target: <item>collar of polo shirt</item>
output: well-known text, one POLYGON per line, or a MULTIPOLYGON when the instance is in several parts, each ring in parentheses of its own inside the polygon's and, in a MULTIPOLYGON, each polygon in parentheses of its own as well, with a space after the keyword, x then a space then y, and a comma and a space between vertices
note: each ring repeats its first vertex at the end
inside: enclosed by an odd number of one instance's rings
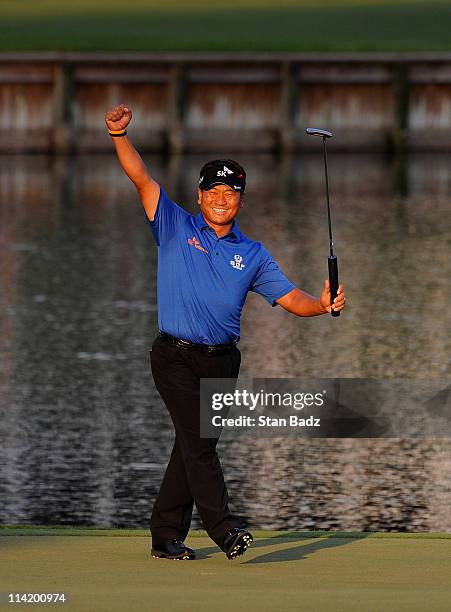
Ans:
MULTIPOLYGON (((202 230, 208 228, 214 231, 210 226, 205 220, 201 212, 199 212, 195 217, 196 223, 198 227, 202 230)), ((228 238, 233 235, 238 241, 240 238, 240 231, 237 224, 236 220, 234 218, 230 232, 226 235, 221 238, 228 238)))

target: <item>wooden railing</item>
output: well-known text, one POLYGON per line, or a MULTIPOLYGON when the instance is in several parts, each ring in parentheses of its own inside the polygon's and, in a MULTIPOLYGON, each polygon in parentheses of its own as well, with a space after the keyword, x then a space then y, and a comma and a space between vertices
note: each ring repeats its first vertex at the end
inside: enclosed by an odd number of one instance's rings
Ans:
POLYGON ((143 151, 286 151, 305 150, 318 145, 305 135, 305 127, 312 125, 332 130, 336 136, 330 143, 331 147, 350 150, 380 151, 429 150, 451 150, 451 54, 330 54, 250 53, 229 54, 181 53, 36 53, 0 53, 0 153, 41 152, 70 153, 111 150, 112 145, 104 124, 104 115, 107 109, 122 102, 130 106, 134 116, 128 132, 134 143, 143 151))

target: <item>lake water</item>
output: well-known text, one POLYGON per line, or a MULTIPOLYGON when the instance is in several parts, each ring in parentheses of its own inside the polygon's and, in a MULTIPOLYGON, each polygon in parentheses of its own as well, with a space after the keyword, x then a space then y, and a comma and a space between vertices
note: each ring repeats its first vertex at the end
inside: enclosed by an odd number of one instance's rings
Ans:
MULTIPOLYGON (((3 156, 0 162, 0 408, 1 412, 0 521, 4 524, 44 524, 146 527, 174 440, 171 422, 155 389, 150 371, 149 348, 157 332, 156 287, 156 247, 135 189, 112 154, 73 157, 3 156)), ((341 317, 298 318, 278 308, 272 308, 259 296, 250 293, 243 314, 241 334, 242 375, 250 377, 399 378, 450 380, 451 279, 451 156, 416 155, 397 162, 382 157, 333 153, 329 155, 332 215, 341 280, 346 286, 348 305, 341 317)), ((451 446, 450 437, 308 439, 297 436, 264 438, 247 435, 220 441, 218 446, 233 509, 254 528, 422 531, 451 531, 451 446)), ((236 155, 248 172, 247 200, 237 219, 241 231, 265 244, 288 277, 304 290, 318 296, 327 275, 328 243, 322 156, 318 155, 280 156, 236 155)), ((208 156, 191 155, 168 158, 144 156, 147 166, 173 199, 195 214, 198 171, 208 156)), ((196 512, 191 527, 201 527, 196 512)))

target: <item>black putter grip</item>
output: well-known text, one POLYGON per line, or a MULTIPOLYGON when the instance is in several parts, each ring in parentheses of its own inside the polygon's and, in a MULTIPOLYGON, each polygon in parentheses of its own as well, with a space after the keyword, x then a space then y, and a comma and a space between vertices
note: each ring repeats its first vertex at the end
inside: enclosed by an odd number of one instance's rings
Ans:
MULTIPOLYGON (((328 256, 328 262, 329 278, 331 298, 331 305, 337 295, 339 283, 338 278, 338 261, 336 256, 328 256)), ((334 317, 340 316, 340 312, 332 310, 330 314, 334 317)))

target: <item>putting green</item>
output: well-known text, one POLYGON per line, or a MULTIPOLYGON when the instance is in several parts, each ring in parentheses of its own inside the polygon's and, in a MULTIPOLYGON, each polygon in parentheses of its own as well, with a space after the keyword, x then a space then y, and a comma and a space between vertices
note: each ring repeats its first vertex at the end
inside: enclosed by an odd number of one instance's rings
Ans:
MULTIPOLYGON (((231 562, 203 532, 191 532, 186 542, 198 552, 196 561, 174 561, 155 559, 150 556, 150 538, 145 530, 121 530, 10 527, 0 529, 2 609, 13 608, 7 602, 7 593, 65 593, 68 599, 62 610, 88 611, 193 610, 209 612, 235 609, 249 611, 366 611, 448 611, 451 594, 449 572, 451 553, 451 534, 431 534, 300 532, 296 533, 254 532, 255 541, 246 554, 231 562)), ((29 609, 30 605, 13 604, 16 609, 29 609)), ((58 609, 64 604, 52 604, 52 609, 58 609)))

